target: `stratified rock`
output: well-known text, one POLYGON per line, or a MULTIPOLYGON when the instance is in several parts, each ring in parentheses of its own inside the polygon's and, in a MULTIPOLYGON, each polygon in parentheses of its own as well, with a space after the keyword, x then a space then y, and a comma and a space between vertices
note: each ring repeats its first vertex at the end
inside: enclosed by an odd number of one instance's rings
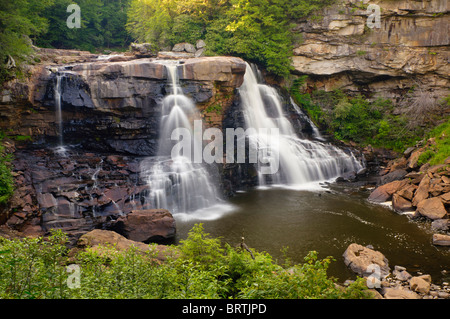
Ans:
POLYGON ((120 217, 114 225, 114 229, 125 236, 127 238, 135 241, 144 242, 160 241, 164 240, 171 239, 175 236, 176 230, 175 221, 172 215, 168 210, 162 209, 150 209, 152 210, 133 211, 127 215, 120 217))
POLYGON ((450 237, 449 235, 439 234, 433 234, 432 241, 434 245, 439 246, 450 246, 450 237))
POLYGON ((421 215, 429 218, 434 220, 439 219, 441 219, 446 216, 447 213, 445 208, 441 200, 437 197, 432 198, 426 199, 420 202, 417 206, 417 210, 421 215))
POLYGON ((390 270, 387 259, 382 253, 368 248, 355 243, 351 243, 343 254, 345 265, 360 276, 368 276, 372 275, 373 271, 373 265, 378 265, 380 273, 379 274, 381 279, 385 277, 389 274, 390 270))

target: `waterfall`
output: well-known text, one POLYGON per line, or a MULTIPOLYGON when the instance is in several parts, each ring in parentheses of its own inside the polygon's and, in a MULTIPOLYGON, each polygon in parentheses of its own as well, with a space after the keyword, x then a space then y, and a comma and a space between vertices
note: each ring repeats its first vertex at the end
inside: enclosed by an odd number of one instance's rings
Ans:
POLYGON ((58 145, 55 150, 58 154, 63 155, 65 155, 66 151, 63 140, 63 131, 62 108, 61 103, 62 87, 61 83, 62 81, 63 75, 58 73, 56 75, 56 83, 54 89, 54 97, 56 114, 56 118, 58 129, 58 145))
MULTIPOLYGON (((352 154, 348 154, 335 146, 321 142, 320 132, 314 130, 318 140, 311 140, 299 138, 290 122, 283 112, 281 99, 276 89, 258 81, 258 70, 253 70, 248 63, 243 84, 239 89, 245 121, 247 128, 253 128, 255 133, 249 136, 250 146, 267 149, 278 154, 279 168, 275 174, 267 175, 261 173, 261 164, 257 164, 259 184, 260 186, 273 185, 300 185, 311 182, 329 180, 339 176, 346 172, 359 171, 363 167, 352 154), (276 140, 261 133, 263 128, 279 128, 279 135, 276 140)), ((296 112, 301 112, 298 107, 296 112)))
POLYGON ((184 94, 179 82, 178 71, 178 64, 170 61, 159 61, 165 65, 168 75, 168 82, 167 86, 171 88, 171 92, 161 102, 162 115, 160 123, 160 135, 157 156, 148 158, 141 162, 141 176, 146 182, 149 187, 149 194, 145 207, 169 209, 175 216, 187 218, 213 219, 231 209, 230 205, 226 205, 219 194, 218 188, 204 163, 194 163, 190 158, 180 155, 172 155, 171 151, 177 142, 171 139, 172 132, 176 129, 186 129, 191 133, 192 150, 202 146, 201 139, 193 135, 192 120, 200 118, 194 102, 184 94))

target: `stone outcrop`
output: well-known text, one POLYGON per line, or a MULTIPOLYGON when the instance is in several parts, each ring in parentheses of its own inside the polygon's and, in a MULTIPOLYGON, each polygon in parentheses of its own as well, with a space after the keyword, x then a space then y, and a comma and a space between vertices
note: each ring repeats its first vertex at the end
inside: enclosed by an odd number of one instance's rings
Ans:
POLYGON ((450 17, 446 0, 413 1, 405 0, 396 1, 382 0, 370 1, 342 0, 318 13, 319 19, 309 19, 298 22, 294 31, 302 34, 303 41, 294 50, 293 64, 296 73, 309 75, 308 86, 328 91, 340 89, 352 92, 366 93, 387 98, 400 98, 409 90, 419 84, 436 97, 448 96, 449 79, 448 48, 450 41, 448 29, 450 17), (368 15, 374 12, 366 10, 369 3, 381 7, 380 28, 371 28, 367 26, 368 15))
POLYGON ((153 209, 149 210, 143 210, 133 211, 127 215, 119 217, 117 221, 114 224, 113 229, 122 234, 127 238, 134 241, 145 242, 145 243, 154 242, 166 241, 174 238, 176 231, 175 221, 172 215, 168 210, 162 209, 153 209))
MULTIPOLYGON (((43 62, 34 66, 28 81, 14 81, 6 83, 1 93, 0 106, 0 128, 12 135, 31 136, 33 140, 57 141, 58 129, 55 108, 55 89, 57 76, 61 76, 61 99, 64 140, 68 143, 80 143, 84 148, 133 155, 155 155, 160 114, 159 101, 166 95, 168 76, 165 66, 155 58, 137 58, 146 53, 105 56, 97 56, 85 53, 62 53, 69 55, 71 64, 62 64, 65 60, 49 58, 58 54, 59 50, 42 49, 43 62)), ((239 58, 225 57, 200 57, 178 61, 177 70, 184 93, 192 98, 197 105, 207 125, 222 126, 223 112, 233 103, 236 88, 242 83, 245 70, 245 62, 239 58), (214 111, 218 106, 221 110, 220 115, 214 111)), ((135 50, 152 50, 140 44, 135 50)))

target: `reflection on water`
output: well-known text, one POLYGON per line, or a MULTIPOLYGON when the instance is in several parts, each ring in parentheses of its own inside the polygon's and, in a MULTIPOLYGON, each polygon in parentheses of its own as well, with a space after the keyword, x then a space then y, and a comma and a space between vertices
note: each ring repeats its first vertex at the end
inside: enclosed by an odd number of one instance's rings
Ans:
POLYGON ((266 251, 281 262, 283 258, 282 247, 289 247, 288 256, 295 262, 300 263, 310 250, 318 251, 320 257, 332 256, 337 260, 330 265, 329 274, 342 281, 355 276, 344 265, 342 255, 348 245, 354 242, 363 245, 372 245, 375 250, 379 250, 388 258, 391 269, 396 265, 404 266, 413 276, 418 271, 432 275, 433 282, 450 281, 450 250, 445 247, 437 247, 431 244, 432 233, 429 226, 411 221, 405 216, 401 216, 385 207, 368 203, 366 199, 369 194, 333 185, 329 188, 311 191, 279 188, 259 189, 237 194, 230 202, 236 207, 234 211, 214 220, 189 220, 177 219, 177 240, 186 238, 188 232, 195 223, 203 222, 206 231, 215 237, 220 237, 233 246, 239 244, 241 236, 244 234, 247 245, 261 251, 266 251), (441 272, 446 269, 447 274, 441 272))

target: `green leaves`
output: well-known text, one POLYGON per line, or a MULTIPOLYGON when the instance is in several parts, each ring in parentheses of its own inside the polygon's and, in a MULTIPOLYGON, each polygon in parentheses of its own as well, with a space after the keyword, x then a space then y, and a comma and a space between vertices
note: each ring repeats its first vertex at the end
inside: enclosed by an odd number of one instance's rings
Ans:
POLYGON ((60 231, 53 231, 49 238, 27 238, 20 240, 0 239, 0 298, 109 298, 184 298, 200 299, 235 298, 243 299, 254 298, 365 298, 365 286, 359 282, 349 288, 337 287, 334 279, 327 276, 327 269, 333 258, 318 259, 318 252, 310 252, 305 258, 305 263, 293 266, 287 263, 285 267, 277 264, 268 253, 253 251, 254 260, 248 252, 221 243, 220 239, 210 237, 199 224, 193 228, 186 239, 175 248, 177 253, 162 263, 156 262, 152 253, 144 253, 134 248, 119 252, 113 247, 104 247, 69 254, 66 247, 67 237, 60 231), (79 267, 80 286, 69 288, 67 266, 74 263, 79 267))

